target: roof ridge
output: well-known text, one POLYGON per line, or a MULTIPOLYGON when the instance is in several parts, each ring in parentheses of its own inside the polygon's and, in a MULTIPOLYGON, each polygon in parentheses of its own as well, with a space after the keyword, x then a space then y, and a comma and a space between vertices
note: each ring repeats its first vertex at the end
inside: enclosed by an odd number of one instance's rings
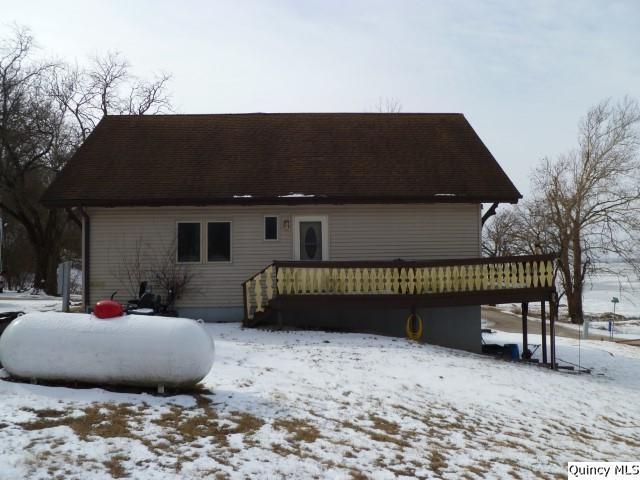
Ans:
POLYGON ((231 116, 282 116, 305 115, 316 116, 339 115, 386 116, 464 116, 464 113, 456 112, 363 112, 235 112, 231 113, 171 113, 147 115, 129 114, 109 114, 104 116, 110 118, 138 118, 142 117, 146 118, 161 117, 208 117, 231 116))

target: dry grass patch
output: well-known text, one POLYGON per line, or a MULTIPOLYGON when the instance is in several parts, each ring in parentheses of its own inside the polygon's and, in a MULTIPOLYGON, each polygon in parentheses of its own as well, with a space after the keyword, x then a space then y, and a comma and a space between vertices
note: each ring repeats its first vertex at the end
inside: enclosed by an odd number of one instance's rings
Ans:
POLYGON ((131 458, 129 456, 122 454, 116 454, 108 460, 103 462, 103 464, 109 473, 113 478, 123 478, 128 476, 126 470, 122 464, 123 461, 127 461, 131 458))
MULTIPOLYGON (((159 416, 152 416, 155 409, 150 411, 148 405, 111 404, 92 404, 84 408, 52 409, 24 409, 34 415, 31 420, 15 424, 27 431, 39 431, 62 426, 70 428, 80 440, 91 441, 99 437, 107 438, 122 437, 141 442, 157 459, 163 468, 172 468, 179 473, 185 464, 196 460, 201 454, 216 455, 215 462, 231 467, 230 457, 239 451, 228 447, 228 434, 243 434, 246 440, 264 426, 265 420, 245 412, 235 411, 221 418, 212 406, 211 399, 198 393, 195 397, 196 407, 186 408, 175 405, 168 406, 159 416), (161 429, 156 435, 143 435, 138 433, 146 421, 161 429), (196 453, 185 450, 196 447, 201 453, 196 453)), ((44 436, 30 445, 46 443, 50 448, 38 454, 33 463, 41 466, 52 463, 51 477, 58 473, 59 465, 54 460, 52 450, 60 446, 60 439, 44 436)), ((126 463, 130 458, 123 453, 115 453, 107 461, 96 461, 95 466, 105 468, 112 478, 128 477, 126 463)), ((311 441, 319 436, 319 431, 305 424, 296 426, 282 421, 280 425, 293 432, 296 440, 311 441)), ((216 470, 215 475, 225 477, 227 473, 216 470)))
MULTIPOLYGON (((218 418, 217 414, 209 407, 201 409, 201 413, 194 414, 177 406, 172 406, 169 412, 162 414, 160 418, 152 421, 155 424, 166 430, 168 434, 174 433, 182 438, 182 442, 191 443, 204 438, 212 439, 218 444, 224 447, 228 446, 227 436, 231 431, 230 427, 221 425, 218 418)), ((178 439, 171 437, 166 440, 172 444, 178 439)))
POLYGON ((403 448, 410 448, 411 444, 403 438, 398 438, 381 431, 370 428, 366 428, 349 421, 345 421, 341 423, 342 427, 346 428, 365 434, 372 440, 384 443, 391 443, 403 448))
POLYGON ((320 431, 313 425, 305 420, 297 419, 278 419, 273 422, 273 428, 280 430, 285 430, 290 434, 288 438, 289 441, 312 443, 321 437, 320 431))
POLYGON ((416 472, 415 468, 412 468, 408 466, 404 466, 402 467, 387 467, 388 470, 393 473, 397 476, 403 476, 413 478, 417 478, 416 476, 416 472))
POLYGON ((61 410, 51 409, 36 409, 25 407, 20 410, 28 412, 35 414, 37 418, 55 418, 64 416, 69 414, 70 409, 61 410))
POLYGON ((381 430, 386 433, 390 435, 396 435, 400 433, 400 427, 398 424, 374 415, 370 415, 369 419, 370 419, 373 424, 374 428, 381 430))
POLYGON ((362 472, 358 470, 352 468, 349 472, 350 476, 351 476, 352 480, 369 480, 369 477, 362 472))
POLYGON ((69 409, 64 411, 48 409, 37 410, 33 409, 26 410, 35 414, 37 418, 31 421, 18 423, 19 426, 28 431, 39 430, 64 426, 71 428, 77 436, 83 440, 87 440, 92 435, 108 438, 116 437, 137 438, 130 429, 131 420, 143 414, 132 409, 130 405, 94 404, 85 408, 80 416, 71 416, 73 410, 69 409))
POLYGON ((233 411, 231 419, 236 425, 231 431, 233 433, 252 434, 258 431, 265 424, 264 420, 260 418, 245 412, 241 412, 233 411))
POLYGON ((430 456, 429 460, 430 468, 436 475, 441 475, 443 469, 445 469, 448 465, 443 454, 436 450, 430 451, 430 456))
POLYGON ((225 472, 216 469, 214 470, 205 470, 201 472, 201 478, 220 480, 226 480, 230 478, 231 478, 229 474, 225 472))
POLYGON ((491 466, 486 460, 478 460, 473 464, 465 466, 466 470, 477 476, 484 478, 484 477, 491 466))
POLYGON ((291 454, 295 454, 296 450, 293 449, 280 444, 275 443, 271 443, 270 447, 272 452, 283 457, 285 457, 291 454))

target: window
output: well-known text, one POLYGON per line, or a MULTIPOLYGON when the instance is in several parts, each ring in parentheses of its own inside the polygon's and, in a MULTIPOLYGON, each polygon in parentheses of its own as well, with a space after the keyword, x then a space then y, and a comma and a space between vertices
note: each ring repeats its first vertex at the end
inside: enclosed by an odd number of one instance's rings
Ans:
POLYGON ((278 240, 278 216, 265 216, 264 221, 264 240, 278 240))
POLYGON ((201 246, 200 239, 200 230, 201 226, 200 223, 192 222, 180 222, 177 226, 177 258, 178 262, 201 262, 201 254, 200 250, 201 246))
POLYGON ((209 222, 207 225, 207 262, 231 262, 231 222, 209 222))

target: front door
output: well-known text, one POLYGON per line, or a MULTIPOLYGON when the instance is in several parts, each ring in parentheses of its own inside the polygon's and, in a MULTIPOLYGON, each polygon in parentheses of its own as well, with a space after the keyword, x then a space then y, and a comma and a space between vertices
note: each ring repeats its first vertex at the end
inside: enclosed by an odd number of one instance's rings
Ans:
POLYGON ((328 241, 326 217, 298 217, 295 220, 294 253, 295 260, 312 261, 328 260, 328 241))

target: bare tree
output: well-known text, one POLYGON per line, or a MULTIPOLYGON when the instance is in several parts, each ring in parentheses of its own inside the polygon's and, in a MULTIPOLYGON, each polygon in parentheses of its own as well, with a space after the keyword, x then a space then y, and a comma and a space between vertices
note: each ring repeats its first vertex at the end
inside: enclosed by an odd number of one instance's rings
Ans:
POLYGON ((640 273, 639 255, 640 251, 640 162, 638 158, 640 109, 637 101, 625 97, 621 102, 604 101, 590 109, 579 125, 578 147, 554 161, 545 159, 535 172, 533 185, 534 199, 525 206, 523 220, 547 247, 557 251, 560 257, 559 267, 560 279, 566 298, 572 322, 581 323, 584 317, 582 299, 585 280, 599 269, 598 260, 611 256, 622 260, 632 267, 636 274, 640 273))
POLYGON ((105 114, 141 114, 166 112, 170 107, 166 87, 170 76, 162 75, 151 81, 142 80, 130 74, 129 65, 119 54, 110 54, 96 59, 86 68, 70 67, 58 62, 41 61, 36 58, 33 38, 27 29, 15 27, 12 37, 0 42, 0 208, 3 215, 7 215, 23 226, 35 256, 34 289, 44 288, 49 293, 55 293, 55 269, 64 249, 63 240, 70 235, 79 236, 80 218, 71 210, 44 209, 39 203, 40 196, 56 175, 105 114))
POLYGON ((190 264, 177 263, 177 245, 175 239, 170 245, 161 252, 153 256, 153 261, 150 270, 150 274, 153 278, 153 282, 165 293, 167 298, 173 297, 175 299, 181 298, 192 282, 195 274, 190 264))
POLYGON ((51 88, 51 93, 75 125, 80 142, 84 140, 104 115, 121 114, 137 115, 166 113, 171 111, 170 97, 166 89, 171 76, 162 72, 152 80, 141 79, 130 73, 130 64, 117 52, 110 52, 102 57, 94 57, 87 67, 81 68, 77 65, 68 65, 56 71, 55 81, 51 88))
POLYGON ((55 291, 55 256, 68 229, 62 211, 46 210, 39 205, 38 200, 44 188, 55 174, 56 169, 69 154, 69 131, 64 122, 64 116, 48 95, 48 85, 55 69, 59 67, 55 62, 41 62, 32 58, 33 39, 27 30, 16 28, 13 37, 0 45, 0 207, 3 213, 22 225, 35 254, 34 288, 45 287, 49 293, 55 291))
POLYGON ((384 97, 386 98, 379 97, 378 101, 374 107, 374 111, 378 113, 398 113, 402 111, 402 106, 400 102, 396 98, 392 97, 384 97))
POLYGON ((33 285, 34 260, 35 256, 24 227, 10 216, 4 219, 4 243, 2 246, 2 251, 4 275, 9 290, 14 290, 21 291, 25 290, 33 285))
POLYGON ((195 275, 191 265, 177 263, 177 246, 175 240, 168 245, 162 246, 158 249, 153 248, 152 244, 140 236, 136 241, 133 251, 129 254, 122 253, 123 248, 118 248, 117 259, 113 264, 111 274, 118 283, 126 288, 127 292, 133 299, 138 296, 140 283, 146 281, 152 286, 158 288, 166 299, 170 298, 179 299, 187 290, 195 275))
POLYGON ((519 253, 519 246, 515 241, 517 236, 518 230, 519 219, 516 211, 512 209, 506 209, 498 212, 483 228, 483 240, 482 244, 483 254, 490 257, 505 256, 514 255, 519 253))
POLYGON ((111 275, 120 285, 124 286, 128 294, 132 298, 137 298, 139 293, 140 283, 147 279, 148 274, 146 265, 150 262, 145 253, 149 246, 144 243, 143 237, 140 237, 136 240, 134 248, 131 254, 123 253, 123 249, 119 248, 116 255, 117 259, 115 262, 109 261, 112 266, 110 271, 111 275))

